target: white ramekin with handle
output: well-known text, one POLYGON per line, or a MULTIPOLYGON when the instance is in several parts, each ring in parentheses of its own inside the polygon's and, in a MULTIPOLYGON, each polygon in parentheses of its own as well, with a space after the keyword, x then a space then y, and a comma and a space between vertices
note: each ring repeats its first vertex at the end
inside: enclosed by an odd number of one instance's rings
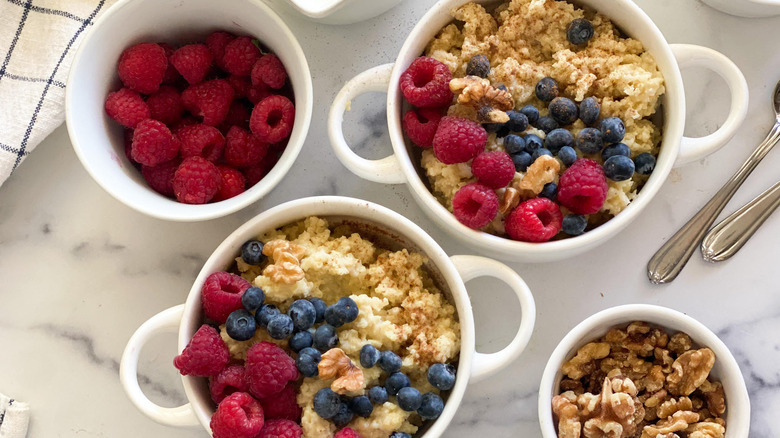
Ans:
POLYGON ((767 17, 780 15, 780 0, 701 0, 705 3, 713 7, 729 14, 748 18, 767 17))
MULTIPOLYGON (((450 10, 472 0, 439 0, 418 23, 407 38, 394 63, 375 67, 358 75, 347 83, 337 96, 331 107, 328 124, 330 140, 338 159, 351 171, 360 177, 375 182, 390 184, 406 183, 419 205, 440 226, 468 244, 492 256, 524 262, 548 262, 578 255, 600 244, 615 235, 637 217, 659 190, 672 168, 698 160, 718 150, 732 138, 746 116, 748 103, 748 86, 740 70, 725 56, 710 49, 693 45, 669 44, 649 17, 632 0, 583 0, 578 3, 596 10, 611 18, 616 25, 641 42, 654 57, 665 79, 666 91, 663 101, 665 115, 662 145, 655 170, 637 198, 623 211, 605 224, 578 237, 543 243, 519 242, 471 229, 461 224, 436 198, 428 189, 424 176, 405 143, 402 128, 403 97, 398 84, 401 74, 424 50, 429 41, 446 25, 452 21, 450 10), (686 102, 680 70, 689 67, 704 67, 717 73, 724 78, 731 92, 731 108, 726 120, 716 132, 701 138, 684 137, 686 102), (393 154, 381 160, 368 160, 357 155, 346 142, 342 125, 344 113, 353 99, 367 92, 387 92, 387 116, 393 154)), ((493 3, 489 0, 477 0, 477 3, 493 3)))
POLYGON ((624 327, 635 321, 642 321, 666 330, 670 335, 679 332, 687 333, 693 341, 694 346, 710 348, 716 355, 715 364, 710 374, 712 378, 721 382, 724 388, 727 409, 725 417, 726 423, 726 438, 748 438, 750 422, 750 402, 745 382, 736 360, 726 345, 713 332, 700 322, 689 316, 678 311, 660 306, 641 304, 619 306, 607 309, 590 316, 575 327, 564 337, 553 352, 546 366, 541 379, 538 401, 538 412, 543 438, 557 438, 556 425, 552 411, 552 397, 559 393, 560 382, 562 378, 561 366, 575 355, 580 347, 599 338, 615 327, 624 327))
POLYGON ((311 20, 325 24, 340 25, 350 24, 370 19, 382 14, 404 1, 402 0, 271 0, 272 3, 281 4, 291 7, 311 20))
POLYGON ((490 376, 515 361, 525 348, 532 334, 536 313, 533 296, 527 286, 517 273, 502 263, 482 257, 466 255, 450 256, 420 227, 394 211, 370 202, 346 197, 314 197, 291 201, 273 208, 257 216, 233 232, 215 251, 205 264, 194 283, 185 304, 168 309, 150 318, 131 337, 122 356, 120 367, 120 379, 127 394, 138 409, 155 421, 172 426, 202 426, 208 431, 210 418, 214 411, 206 379, 182 375, 183 384, 189 403, 173 408, 161 407, 150 401, 140 389, 137 373, 139 354, 144 345, 157 334, 168 331, 178 332, 178 352, 182 351, 202 323, 201 288, 207 276, 230 266, 244 242, 274 229, 314 215, 327 218, 332 222, 347 221, 352 225, 368 230, 405 248, 420 252, 428 258, 426 266, 456 307, 460 325, 461 350, 459 358, 456 383, 449 395, 443 413, 420 437, 438 438, 453 418, 468 385, 490 376), (475 327, 471 304, 464 283, 479 277, 493 277, 505 283, 513 290, 521 304, 521 320, 517 333, 507 347, 496 353, 480 353, 475 350, 475 327))

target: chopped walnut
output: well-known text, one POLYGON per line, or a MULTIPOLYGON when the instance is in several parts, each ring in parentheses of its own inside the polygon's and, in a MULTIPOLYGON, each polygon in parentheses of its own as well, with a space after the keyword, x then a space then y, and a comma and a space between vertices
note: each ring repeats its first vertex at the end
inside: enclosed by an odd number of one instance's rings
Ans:
POLYGON ((641 388, 649 392, 653 393, 662 389, 664 385, 665 381, 665 376, 663 372, 663 368, 659 365, 654 365, 651 369, 649 373, 641 380, 641 388))
POLYGON ((693 408, 691 400, 687 397, 682 397, 678 399, 673 398, 662 403, 659 407, 657 411, 658 416, 661 420, 669 417, 676 412, 681 411, 691 411, 693 408))
POLYGON ((636 412, 638 399, 627 392, 615 392, 613 388, 626 389, 635 393, 636 389, 630 379, 621 377, 613 379, 605 379, 601 393, 597 396, 588 400, 588 413, 589 419, 583 423, 583 434, 585 438, 592 438, 611 437, 618 438, 632 436, 636 430, 637 423, 636 412))
POLYGON ((563 393, 565 394, 553 397, 552 404, 553 412, 558 419, 558 438, 579 438, 582 426, 580 422, 577 405, 573 403, 567 395, 568 393, 563 393))
POLYGON ((331 384, 331 388, 335 393, 344 394, 362 389, 365 385, 363 373, 361 369, 355 365, 351 361, 344 351, 339 348, 334 348, 322 354, 322 358, 318 365, 319 379, 324 380, 336 378, 331 384))
POLYGON ((300 262, 305 254, 305 248, 285 240, 278 239, 266 243, 263 248, 263 254, 272 258, 274 263, 269 265, 264 269, 263 274, 271 279, 274 283, 292 284, 304 278, 305 274, 303 270, 300 266, 300 262))
POLYGON ((642 322, 633 322, 625 330, 613 329, 608 332, 605 339, 614 346, 618 346, 635 353, 640 356, 645 357, 652 355, 656 347, 665 347, 668 341, 668 335, 658 329, 650 327, 649 324, 642 322))
POLYGON ((546 184, 554 181, 560 170, 560 162, 554 158, 548 155, 543 155, 538 158, 528 167, 526 172, 522 179, 514 187, 519 191, 521 196, 525 198, 532 198, 538 196, 546 184))
POLYGON ((565 391, 570 391, 575 394, 579 395, 585 393, 584 388, 582 384, 579 380, 569 379, 563 379, 560 384, 560 390, 565 391))
POLYGON ((704 395, 707 403, 708 410, 715 416, 720 417, 724 414, 726 409, 725 402, 725 393, 722 384, 719 382, 710 382, 709 380, 705 380, 699 388, 704 395))
POLYGON ((724 438, 725 434, 725 427, 715 422, 700 422, 690 425, 686 430, 688 438, 724 438))
POLYGON ((455 78, 450 81, 450 88, 453 93, 461 92, 458 97, 458 103, 463 105, 472 107, 477 109, 477 121, 484 123, 504 123, 510 120, 506 112, 514 108, 514 101, 511 94, 506 90, 493 87, 488 79, 484 79, 477 76, 467 76, 462 78, 455 78))
POLYGON ((641 437, 644 438, 655 438, 663 434, 667 434, 685 430, 691 424, 696 423, 699 419, 699 414, 689 411, 677 411, 671 416, 662 421, 659 422, 655 425, 644 426, 641 437))
POLYGON ((692 348, 692 341, 689 335, 680 332, 673 335, 669 341, 668 348, 669 350, 677 355, 681 355, 692 348))
POLYGON ((645 400, 644 404, 646 407, 650 407, 655 408, 660 406, 666 400, 668 395, 666 390, 661 390, 651 395, 645 400))
POLYGON ((708 348, 703 348, 698 350, 689 350, 678 357, 672 365, 673 372, 667 378, 667 384, 671 393, 677 395, 689 395, 705 382, 714 364, 715 358, 714 352, 708 348))
POLYGON ((508 215, 513 209, 519 205, 520 199, 520 195, 518 191, 512 187, 508 187, 504 192, 503 196, 502 196, 499 208, 499 212, 504 216, 508 215))
POLYGON ((669 349, 656 348, 654 352, 655 361, 653 362, 656 364, 662 366, 663 373, 667 374, 671 373, 672 369, 672 365, 674 362, 674 358, 672 358, 669 349))
POLYGON ((607 373, 615 369, 619 369, 621 373, 627 376, 633 380, 639 381, 648 375, 651 371, 653 367, 653 364, 644 360, 636 355, 636 354, 632 352, 627 354, 615 354, 611 357, 606 358, 602 360, 600 366, 601 370, 607 373))
POLYGON ((609 344, 603 343, 589 343, 578 349, 576 356, 571 359, 562 366, 562 373, 572 379, 579 379, 588 374, 595 368, 594 363, 595 360, 604 358, 609 355, 610 349, 609 344))

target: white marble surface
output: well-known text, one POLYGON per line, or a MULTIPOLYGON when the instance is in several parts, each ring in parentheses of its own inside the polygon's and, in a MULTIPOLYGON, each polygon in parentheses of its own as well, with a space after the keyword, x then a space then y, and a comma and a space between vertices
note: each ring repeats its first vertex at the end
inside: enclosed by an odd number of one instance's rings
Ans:
MULTIPOLYGON (((169 223, 142 216, 110 197, 86 174, 72 151, 65 128, 57 129, 0 190, 0 391, 32 405, 31 437, 194 437, 207 435, 201 430, 179 430, 157 425, 140 414, 125 397, 117 376, 118 362, 127 339, 142 322, 162 309, 181 303, 202 263, 223 238, 258 211, 288 200, 315 194, 337 194, 373 200, 404 213, 432 234, 451 255, 471 252, 434 226, 416 205, 405 186, 383 186, 364 182, 347 172, 333 156, 326 139, 325 122, 330 101, 346 79, 368 67, 392 61, 408 31, 433 0, 408 0, 395 10, 369 22, 346 27, 318 26, 285 10, 282 14, 298 36, 309 60, 314 78, 316 101, 311 133, 297 164, 280 186, 262 202, 226 218, 198 224, 169 223)), ((618 304, 642 302, 669 306, 694 316, 716 331, 736 355, 748 384, 753 406, 752 437, 777 436, 771 420, 780 402, 780 289, 775 273, 780 245, 780 215, 772 217, 736 258, 720 265, 706 265, 697 253, 679 279, 669 286, 652 286, 645 278, 644 265, 653 252, 707 200, 739 165, 772 124, 769 95, 780 74, 780 54, 773 39, 780 27, 780 18, 752 20, 734 18, 713 10, 696 0, 637 0, 672 42, 699 43, 724 52, 743 68, 751 89, 750 117, 730 145, 706 160, 675 170, 646 213, 618 236, 585 257, 544 265, 513 264, 534 291, 538 308, 537 330, 525 354, 512 367, 470 389, 446 436, 540 436, 536 408, 537 385, 549 354, 569 328, 596 311, 618 304)), ((509 341, 518 309, 502 285, 477 281, 469 284, 475 302, 479 349, 496 350, 509 341)), ((175 337, 166 334, 143 350, 140 372, 149 397, 170 407, 185 401, 171 361, 175 353, 175 337)), ((685 74, 689 99, 688 134, 710 132, 724 118, 729 99, 722 82, 696 69, 685 74)), ((379 157, 389 152, 380 95, 356 101, 348 120, 351 140, 369 157, 379 157)), ((733 211, 780 177, 780 152, 771 153, 726 209, 733 211)))

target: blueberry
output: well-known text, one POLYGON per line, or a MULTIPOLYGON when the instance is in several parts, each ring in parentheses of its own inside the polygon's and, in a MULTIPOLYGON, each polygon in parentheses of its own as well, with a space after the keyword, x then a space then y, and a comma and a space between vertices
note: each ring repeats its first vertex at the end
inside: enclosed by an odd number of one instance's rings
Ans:
POLYGON ((385 388, 388 394, 393 396, 397 395, 399 390, 405 387, 409 387, 411 384, 410 379, 404 374, 400 372, 397 372, 390 375, 385 381, 385 388))
POLYGON ((490 72, 490 61, 485 55, 479 54, 472 57, 468 62, 466 70, 466 74, 476 76, 483 78, 487 78, 490 72))
POLYGON ((543 140, 538 136, 534 134, 529 134, 524 137, 526 146, 525 151, 529 153, 533 153, 536 150, 543 147, 543 140))
POLYGON ((324 316, 327 306, 327 305, 322 299, 318 298, 310 298, 309 301, 314 305, 316 313, 315 323, 320 323, 324 321, 324 316))
POLYGON ((551 151, 545 148, 540 148, 535 151, 532 155, 532 162, 539 158, 539 157, 543 155, 547 155, 552 157, 553 155, 551 151))
POLYGON ((452 389, 455 383, 456 371, 452 365, 439 363, 430 366, 427 373, 427 378, 430 384, 440 390, 446 391, 452 389))
POLYGON ((544 146, 553 153, 557 153, 562 147, 567 146, 572 146, 574 143, 574 138, 572 134, 566 129, 559 128, 552 131, 547 135, 545 139, 544 146))
POLYGON ((269 319, 266 329, 269 335, 274 339, 280 340, 288 338, 293 333, 294 327, 293 321, 288 314, 278 314, 269 319))
POLYGON ((340 396, 329 388, 321 388, 315 395, 313 399, 313 408, 318 415, 324 419, 330 419, 337 415, 340 411, 342 403, 341 402, 340 396))
POLYGON ((656 158, 652 154, 648 153, 642 153, 637 156, 634 160, 636 172, 643 175, 648 175, 652 173, 656 164, 656 158))
POLYGON ((568 167, 572 165, 577 159, 577 155, 575 150, 570 146, 563 146, 559 151, 557 155, 559 159, 563 162, 564 165, 568 167))
POLYGON ((394 373, 400 371, 402 364, 402 360, 398 355, 391 351, 387 350, 381 352, 379 357, 378 364, 382 369, 388 373, 394 373))
POLYGON ((631 151, 629 147, 623 143, 617 143, 608 146, 602 151, 601 156, 604 161, 613 156, 620 155, 630 157, 631 155, 631 151))
POLYGON ((519 152, 521 153, 511 155, 511 157, 515 166, 516 171, 525 172, 530 164, 533 162, 531 154, 524 152, 519 152))
POLYGON ((367 344, 361 348, 360 355, 360 363, 363 368, 371 368, 376 364, 382 354, 372 345, 367 344))
POLYGON ((417 411, 422 419, 427 420, 435 420, 440 416, 444 408, 444 403, 441 397, 434 393, 430 393, 430 392, 422 395, 421 404, 417 411))
POLYGON ((578 109, 576 104, 570 99, 563 97, 555 97, 549 105, 550 114, 560 125, 565 126, 574 123, 578 118, 578 109))
POLYGON ((567 28, 567 38, 572 45, 581 45, 587 43, 594 35, 594 29, 592 24, 588 20, 581 18, 577 18, 570 22, 567 28))
POLYGON ((316 319, 316 309, 310 301, 304 299, 300 299, 293 302, 288 311, 288 313, 292 320, 296 330, 303 331, 313 326, 316 319))
POLYGON ((315 348, 321 351, 326 351, 338 345, 339 338, 335 328, 328 324, 323 324, 317 328, 313 338, 315 348))
POLYGON ((270 304, 268 305, 263 305, 255 314, 255 319, 258 326, 265 328, 272 317, 281 313, 275 305, 270 304))
POLYGON ((411 438, 411 437, 408 433, 402 432, 396 432, 398 431, 394 432, 388 437, 391 438, 411 438))
POLYGON ((557 183, 551 182, 544 185, 542 190, 538 196, 549 199, 555 201, 557 194, 557 188, 558 190, 557 183))
POLYGON ((577 236, 583 234, 587 226, 588 222, 586 216, 582 215, 573 214, 569 214, 563 218, 562 223, 562 231, 571 236, 577 236))
POLYGON ((525 150, 526 146, 526 142, 524 138, 517 135, 512 134, 505 137, 503 143, 505 148, 507 152, 511 155, 517 154, 525 150))
POLYGON ((505 124, 501 124, 502 126, 498 130, 496 133, 496 137, 499 138, 503 138, 510 134, 510 132, 508 128, 505 124))
POLYGON ((489 133, 496 133, 501 129, 504 127, 504 123, 486 123, 482 125, 485 130, 489 133))
POLYGON ((625 135, 625 127, 621 119, 614 117, 603 119, 600 126, 604 142, 609 144, 614 143, 618 143, 622 141, 625 135))
POLYGON ((580 103, 579 112, 580 119, 584 124, 589 126, 595 124, 598 119, 600 115, 600 105, 598 101, 595 97, 587 97, 580 103))
POLYGON ((366 418, 370 416, 373 410, 373 405, 368 396, 357 396, 352 399, 349 403, 349 407, 352 412, 357 415, 366 418))
POLYGON ((416 389, 412 387, 406 387, 399 390, 396 400, 398 404, 404 411, 411 412, 416 411, 420 407, 422 400, 422 396, 420 392, 416 389))
POLYGON ((506 112, 510 119, 506 124, 507 128, 512 132, 517 132, 519 133, 524 131, 528 128, 529 120, 526 115, 520 112, 511 110, 506 112))
POLYGON ((371 402, 375 404, 382 404, 388 401, 388 395, 387 391, 384 387, 380 386, 374 386, 368 391, 368 395, 371 402))
POLYGON ((622 181, 630 179, 633 175, 635 170, 635 165, 631 158, 619 155, 608 158, 604 163, 603 167, 606 177, 614 181, 622 181))
POLYGON ((265 293, 261 288, 257 287, 251 287, 244 291, 241 298, 242 305, 247 311, 254 312, 260 308, 264 302, 265 298, 265 293))
POLYGON ((601 152, 604 146, 601 133, 598 129, 592 128, 583 128, 577 135, 576 142, 576 147, 584 154, 593 154, 601 152))
POLYGON ((338 300, 338 302, 328 307, 325 313, 325 321, 329 324, 335 327, 339 327, 344 324, 352 322, 357 318, 359 311, 356 303, 350 297, 343 297, 338 300))
POLYGON ((309 347, 307 347, 298 352, 299 357, 303 355, 307 355, 310 356, 315 359, 316 362, 319 362, 321 359, 321 355, 320 351, 315 348, 309 347))
POLYGON ((267 258, 262 252, 264 247, 263 243, 257 240, 249 240, 242 245, 241 250, 241 257, 245 263, 256 266, 261 264, 267 260, 267 258))
POLYGON ((531 105, 527 105, 520 109, 520 113, 524 114, 527 117, 529 124, 535 124, 539 117, 539 111, 535 106, 531 105))
POLYGON ((553 78, 549 77, 545 77, 539 81, 536 85, 535 90, 536 96, 542 101, 547 102, 551 101, 558 96, 559 92, 559 88, 557 82, 553 78))
POLYGON ((334 424, 338 427, 342 427, 348 424, 353 419, 354 415, 350 409, 348 403, 342 402, 339 407, 339 409, 335 415, 331 419, 334 424))
POLYGON ((226 333, 233 339, 239 341, 246 341, 250 339, 254 336, 256 329, 256 322, 253 315, 248 311, 244 309, 239 309, 229 314, 226 323, 226 333))
POLYGON ((298 352, 305 348, 312 347, 313 343, 313 335, 307 331, 300 331, 294 333, 291 338, 289 342, 289 346, 293 351, 298 352))
POLYGON ((543 116, 538 119, 536 124, 539 129, 546 133, 548 133, 555 129, 559 128, 560 126, 556 120, 549 116, 543 116))
POLYGON ((318 366, 321 356, 319 352, 312 348, 305 348, 300 352, 296 361, 296 365, 300 373, 305 377, 314 377, 318 376, 318 366), (310 349, 317 353, 316 355, 309 353, 310 349))

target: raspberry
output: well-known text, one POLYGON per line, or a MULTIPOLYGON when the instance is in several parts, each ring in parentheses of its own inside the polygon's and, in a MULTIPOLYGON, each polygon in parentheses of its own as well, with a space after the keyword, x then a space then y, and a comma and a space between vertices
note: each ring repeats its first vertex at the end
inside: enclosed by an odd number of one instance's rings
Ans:
POLYGON ((252 84, 249 78, 244 76, 230 75, 226 79, 234 89, 235 97, 238 98, 242 98, 247 97, 249 91, 252 87, 252 84))
POLYGON ((173 84, 177 82, 181 77, 177 70, 170 61, 170 57, 175 51, 174 47, 167 43, 162 42, 157 44, 164 49, 166 57, 168 60, 168 65, 165 73, 163 79, 163 84, 173 84))
POLYGON ((266 54, 259 58, 255 63, 251 71, 251 80, 253 86, 264 84, 274 89, 279 89, 283 87, 287 78, 287 73, 284 66, 279 58, 273 54, 266 54))
POLYGON ((125 129, 123 133, 124 150, 126 157, 131 164, 137 165, 137 164, 132 157, 132 146, 133 130, 129 129, 125 129))
POLYGON ((475 158, 478 154, 484 150, 487 140, 487 133, 481 125, 468 119, 449 116, 445 116, 441 120, 433 140, 433 148, 434 154, 439 161, 446 164, 452 164, 465 162, 475 158))
POLYGON ((222 57, 222 62, 225 70, 229 73, 241 76, 249 76, 255 63, 261 55, 260 49, 253 43, 251 38, 246 36, 242 36, 234 39, 227 44, 224 48, 224 53, 222 57))
POLYGON ((249 120, 251 116, 251 112, 242 102, 234 101, 229 110, 223 125, 225 128, 225 132, 229 131, 230 127, 237 126, 248 130, 249 124, 249 120))
POLYGON ((185 348, 179 355, 174 358, 174 366, 179 370, 182 375, 190 375, 198 377, 207 377, 216 375, 224 369, 230 358, 230 353, 228 347, 225 343, 216 329, 208 325, 204 324, 199 328, 185 348))
POLYGON ((142 166, 141 171, 144 178, 150 187, 157 192, 167 197, 174 197, 173 180, 174 175, 181 162, 182 161, 178 158, 173 159, 173 160, 153 166, 142 166))
POLYGON ((453 208, 453 213, 459 222, 473 229, 478 229, 483 227, 490 223, 495 217, 499 208, 499 203, 498 198, 494 191, 485 185, 477 183, 471 183, 460 188, 453 198, 452 204, 453 208))
POLYGON ((180 94, 174 87, 167 85, 162 85, 159 90, 148 97, 146 101, 150 111, 150 117, 163 123, 170 126, 176 124, 181 118, 184 110, 180 94))
POLYGON ((438 109, 421 108, 409 110, 404 116, 403 121, 403 130, 413 143, 421 147, 426 148, 432 147, 434 137, 440 122, 443 116, 443 112, 438 109))
POLYGON ((229 314, 236 310, 242 308, 241 298, 245 290, 252 286, 248 281, 237 275, 226 272, 215 272, 208 276, 201 290, 201 300, 204 314, 209 318, 221 324, 225 322, 229 314))
POLYGON ((217 166, 221 175, 221 184, 219 190, 212 200, 214 202, 225 200, 237 196, 245 191, 246 180, 243 174, 238 170, 225 166, 217 166))
POLYGON ((302 434, 302 428, 296 423, 290 420, 278 419, 276 420, 269 420, 259 434, 258 438, 301 438, 302 434))
POLYGON ((250 120, 250 129, 260 140, 269 143, 276 143, 288 137, 292 131, 295 114, 295 106, 287 97, 275 95, 264 99, 256 105, 252 112, 250 120))
POLYGON ((222 155, 225 145, 225 139, 219 130, 215 127, 203 124, 196 124, 187 126, 177 129, 175 133, 181 144, 181 154, 182 158, 187 158, 195 156, 200 156, 211 162, 216 162, 222 155))
POLYGON ((133 159, 137 162, 149 166, 154 166, 174 159, 178 154, 180 145, 168 128, 162 122, 150 119, 147 119, 137 125, 133 135, 132 151, 131 152, 133 159))
POLYGON ((123 88, 115 92, 110 93, 107 98, 105 104, 106 113, 113 119, 124 126, 133 129, 143 120, 150 118, 150 108, 140 95, 136 92, 127 88, 123 88))
POLYGON ((210 70, 213 61, 213 57, 208 47, 203 44, 190 44, 179 48, 170 56, 170 61, 185 80, 190 84, 196 84, 202 82, 210 70))
POLYGON ((227 81, 223 79, 215 79, 191 86, 182 92, 182 101, 186 109, 196 116, 202 117, 203 123, 212 126, 216 126, 223 122, 228 112, 234 97, 234 93, 233 89, 227 81))
POLYGON ((171 127, 172 130, 175 131, 183 127, 198 124, 200 123, 197 119, 191 116, 187 115, 188 116, 185 116, 178 122, 171 127))
POLYGON ((298 379, 298 372, 295 362, 285 351, 275 344, 264 341, 253 345, 247 352, 245 365, 246 375, 250 393, 260 399, 267 398, 283 390, 288 382, 298 379))
POLYGON ((417 107, 425 108, 446 106, 451 103, 453 95, 449 87, 449 83, 452 77, 448 67, 439 61, 428 57, 419 57, 413 61, 406 71, 402 73, 400 80, 401 91, 408 102, 417 107))
POLYGON ((534 198, 521 203, 506 217, 506 232, 512 239, 527 242, 544 242, 549 240, 555 236, 560 230, 562 226, 562 214, 557 204, 546 198, 534 198))
POLYGON ((267 174, 267 167, 265 164, 265 160, 259 164, 242 169, 242 173, 243 173, 246 179, 246 187, 249 188, 253 187, 256 184, 267 174))
POLYGON ((561 175, 558 185, 558 203, 575 213, 584 215, 597 213, 603 205, 608 191, 608 185, 602 167, 595 161, 588 159, 579 159, 561 175))
POLYGON ((203 158, 198 156, 194 156, 185 159, 176 171, 174 175, 173 186, 176 198, 180 202, 188 204, 205 204, 215 196, 219 188, 221 175, 219 171, 214 164, 203 158))
POLYGON ((261 84, 256 87, 251 87, 247 92, 247 98, 252 104, 256 105, 263 100, 273 95, 270 88, 266 84, 261 84))
POLYGON ((248 392, 248 387, 245 378, 245 374, 244 367, 240 365, 230 365, 225 368, 217 375, 210 379, 209 386, 211 397, 214 402, 218 404, 228 396, 237 392, 248 392))
POLYGON ((260 434, 264 426, 264 419, 263 410, 260 404, 248 394, 244 392, 237 392, 224 399, 218 406, 216 411, 211 418, 210 426, 212 431, 213 438, 254 438, 260 434))
POLYGON ((334 438, 362 438, 357 432, 350 428, 344 428, 337 432, 334 436, 334 438))
POLYGON ((226 138, 226 144, 224 156, 226 162, 232 166, 237 167, 248 167, 257 164, 263 159, 267 152, 269 146, 247 131, 237 126, 232 126, 228 132, 226 138))
POLYGON ((289 383, 283 390, 278 393, 262 399, 260 401, 262 405, 267 419, 284 419, 298 422, 301 417, 302 411, 300 407, 297 403, 297 391, 293 383, 289 383))
POLYGON ((158 45, 153 43, 140 43, 125 50, 121 55, 118 62, 118 73, 121 80, 125 86, 142 94, 151 94, 158 90, 166 71, 168 65, 168 61, 164 49, 158 45))
POLYGON ((220 69, 225 70, 223 60, 225 48, 235 37, 234 35, 223 31, 216 31, 207 37, 205 44, 206 44, 212 54, 214 62, 220 69))
POLYGON ((515 168, 514 163, 510 155, 502 151, 492 151, 490 152, 484 152, 477 156, 472 162, 472 172, 479 182, 491 188, 496 189, 505 187, 513 180, 515 173, 515 168))

